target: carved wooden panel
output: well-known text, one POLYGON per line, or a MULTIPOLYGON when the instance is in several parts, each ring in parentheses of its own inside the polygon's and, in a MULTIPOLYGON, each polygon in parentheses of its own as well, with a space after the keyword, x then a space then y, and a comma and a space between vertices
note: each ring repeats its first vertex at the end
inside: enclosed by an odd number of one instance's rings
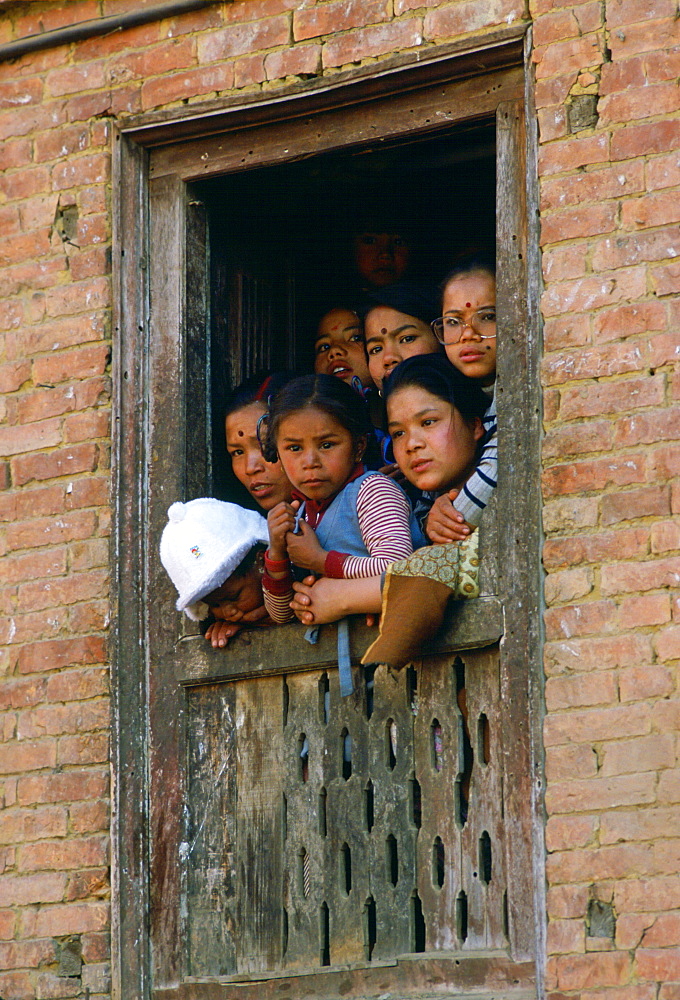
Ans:
POLYGON ((406 953, 503 948, 506 944, 499 654, 493 649, 435 656, 399 672, 354 670, 357 690, 349 699, 339 695, 337 670, 328 669, 191 687, 187 691, 187 835, 182 845, 189 937, 190 975, 197 977, 303 970, 392 959, 406 953))

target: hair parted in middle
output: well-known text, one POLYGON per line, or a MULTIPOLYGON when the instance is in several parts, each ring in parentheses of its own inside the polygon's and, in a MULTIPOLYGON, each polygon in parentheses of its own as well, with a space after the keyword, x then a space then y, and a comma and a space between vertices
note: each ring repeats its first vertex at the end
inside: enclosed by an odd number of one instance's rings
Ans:
POLYGON ((399 389, 411 386, 416 386, 453 405, 467 421, 476 417, 483 418, 491 400, 483 391, 476 380, 468 377, 451 364, 444 354, 436 354, 418 355, 406 359, 394 368, 383 384, 383 397, 386 403, 390 396, 399 389))
POLYGON ((369 446, 373 440, 372 428, 366 403, 359 393, 340 379, 326 374, 310 374, 298 377, 287 383, 276 395, 270 403, 266 426, 262 428, 260 441, 265 459, 271 463, 277 460, 277 435, 281 421, 294 413, 312 407, 329 415, 350 433, 355 444, 363 437, 369 446))

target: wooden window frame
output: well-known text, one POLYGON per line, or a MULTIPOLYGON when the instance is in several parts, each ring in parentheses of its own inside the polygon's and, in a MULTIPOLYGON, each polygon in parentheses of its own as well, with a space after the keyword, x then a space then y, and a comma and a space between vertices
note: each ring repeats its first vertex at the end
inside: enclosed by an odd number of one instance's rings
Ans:
MULTIPOLYGON (((526 28, 512 28, 432 51, 430 57, 414 64, 411 56, 277 93, 272 99, 227 100, 131 119, 115 132, 113 173, 114 421, 112 588, 113 771, 114 775, 113 862, 113 979, 115 997, 148 998, 152 995, 150 917, 158 901, 149 875, 149 777, 158 762, 149 758, 149 685, 153 683, 147 609, 151 596, 167 589, 148 530, 151 515, 186 492, 186 449, 201 446, 182 435, 163 451, 148 451, 157 409, 157 386, 164 393, 163 412, 171 405, 181 431, 185 424, 186 343, 203 334, 196 306, 187 310, 183 291, 188 267, 201 267, 201 255, 192 264, 191 251, 205 235, 199 218, 187 240, 186 185, 200 178, 365 143, 375 138, 432 134, 441 124, 498 113, 498 189, 516 193, 498 208, 499 300, 511 348, 500 351, 497 390, 505 417, 498 430, 501 456, 522 455, 521 464, 502 463, 499 490, 506 529, 499 541, 500 588, 503 620, 501 679, 503 697, 518 725, 511 766, 521 822, 510 832, 510 861, 517 860, 517 872, 531 874, 533 890, 512 915, 511 953, 519 961, 535 958, 540 993, 544 927, 544 859, 541 790, 540 459, 539 301, 540 281, 537 229, 536 151, 526 28), (525 96, 516 100, 520 76, 525 96), (503 81, 512 81, 506 96, 503 81)), ((168 630, 177 634, 171 604, 167 604, 168 630)), ((179 967, 167 969, 166 984, 179 980, 179 967)))

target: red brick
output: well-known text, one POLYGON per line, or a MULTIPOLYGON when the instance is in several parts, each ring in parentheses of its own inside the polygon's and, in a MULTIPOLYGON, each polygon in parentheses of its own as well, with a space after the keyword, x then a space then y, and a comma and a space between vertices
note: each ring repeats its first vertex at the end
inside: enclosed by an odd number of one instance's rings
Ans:
POLYGON ((89 764, 105 763, 109 762, 109 737, 107 731, 76 736, 69 736, 61 737, 58 742, 58 766, 75 765, 81 766, 89 764))
POLYGON ((61 352, 50 357, 38 358, 33 362, 33 381, 40 384, 52 384, 76 378, 85 378, 101 375, 105 372, 110 360, 110 348, 105 344, 98 344, 93 346, 61 352))
POLYGON ((19 848, 17 867, 19 871, 63 870, 101 866, 107 864, 107 839, 99 836, 89 838, 79 838, 26 845, 19 848))
MULTIPOLYGON (((252 21, 230 25, 222 31, 212 32, 197 39, 197 50, 198 60, 201 65, 219 60, 227 60, 236 56, 255 53, 262 50, 288 44, 290 40, 290 17, 285 14, 256 21, 252 21)), ((227 85, 218 89, 228 89, 227 85)))
POLYGON ((595 987, 617 986, 627 984, 630 976, 631 958, 627 953, 607 952, 585 955, 568 955, 558 956, 556 960, 558 988, 566 990, 591 989, 595 987))
POLYGON ((67 998, 74 998, 81 995, 81 981, 73 977, 58 976, 52 973, 47 973, 43 972, 36 977, 36 991, 41 1000, 67 1000, 67 998))
POLYGON ((601 574, 601 589, 603 594, 608 595, 637 591, 642 592, 662 588, 676 589, 680 581, 680 556, 658 560, 629 563, 616 563, 602 567, 601 574))
POLYGON ((327 35, 331 35, 339 30, 346 30, 389 20, 391 15, 390 6, 385 0, 336 0, 322 6, 295 10, 293 18, 293 34, 296 41, 327 35))
POLYGON ((615 439, 614 443, 616 448, 626 448, 642 443, 652 443, 665 440, 677 440, 680 436, 680 407, 670 407, 663 410, 646 412, 627 417, 617 423, 615 427, 615 439))
POLYGON ((83 961, 89 964, 93 964, 107 961, 110 957, 110 936, 106 934, 89 933, 81 936, 81 942, 83 961))
POLYGON ((670 594, 649 594, 625 599, 620 604, 619 616, 621 625, 623 629, 663 624, 671 620, 670 594))
POLYGON ((666 947, 658 949, 638 949, 636 953, 636 973, 639 978, 665 983, 672 981, 680 981, 680 948, 671 948, 666 947))
MULTIPOLYGON (((582 346, 592 342, 592 316, 588 313, 579 313, 569 312, 545 318, 544 325, 544 345, 546 354, 559 350, 582 346)), ((578 249, 582 259, 583 253, 582 247, 573 247, 557 248, 556 253, 561 249, 567 251, 578 249)))
POLYGON ((21 674, 49 671, 79 664, 101 664, 107 661, 105 640, 97 635, 81 638, 55 639, 24 646, 19 652, 18 669, 21 674))
POLYGON ((5 940, 13 938, 15 933, 15 921, 16 919, 14 910, 0 910, 0 939, 5 940))
POLYGON ((100 90, 107 85, 107 67, 104 61, 100 62, 90 61, 76 65, 67 65, 53 70, 46 75, 46 83, 49 94, 55 98, 85 91, 100 90))
POLYGON ((675 119, 667 120, 640 125, 631 125, 626 128, 613 132, 611 140, 611 160, 623 160, 635 157, 648 155, 652 149, 656 153, 676 149, 680 141, 680 120, 675 119))
POLYGON ((632 845, 626 844, 580 850, 568 850, 558 854, 554 854, 547 859, 546 874, 549 881, 554 883, 571 882, 577 879, 585 878, 594 882, 625 877, 631 874, 653 874, 654 862, 652 845, 632 845))
MULTIPOLYGON (((5 171, 15 167, 23 167, 31 158, 31 144, 29 140, 23 138, 3 143, 0 149, 0 171, 5 171)), ((8 231, 3 227, 3 232, 7 235, 8 231)))
POLYGON ((642 262, 661 261, 674 256, 680 256, 680 228, 670 227, 663 230, 646 233, 638 233, 633 236, 620 236, 613 238, 607 238, 599 242, 591 258, 592 266, 598 270, 613 270, 642 262))
POLYGON ((108 793, 109 783, 108 775, 105 771, 80 770, 19 777, 17 792, 18 801, 22 805, 32 805, 38 803, 50 803, 65 802, 72 809, 72 803, 81 801, 88 802, 100 798, 108 793))
POLYGON ((84 602, 70 607, 69 614, 69 624, 71 631, 76 633, 93 632, 105 632, 110 622, 110 608, 107 600, 84 602))
POLYGON ((680 659, 680 624, 666 629, 661 630, 655 635, 654 644, 658 657, 663 661, 680 659))
POLYGON ((16 415, 18 423, 28 423, 64 413, 75 408, 75 395, 73 386, 62 386, 58 388, 38 389, 34 390, 17 400, 16 415))
MULTIPOLYGON (((566 953, 583 952, 585 948, 584 936, 585 932, 583 921, 569 920, 551 920, 547 929, 546 951, 549 955, 566 953)), ((582 820, 580 826, 584 825, 582 820)), ((548 830, 551 824, 548 823, 548 830)))
POLYGON ((81 472, 92 472, 97 466, 99 451, 97 446, 93 444, 80 444, 45 454, 35 454, 22 457, 17 457, 12 460, 12 474, 14 482, 18 485, 23 485, 34 480, 41 481, 75 474, 81 472))
POLYGON ((546 706, 549 713, 560 709, 616 703, 618 696, 616 675, 612 672, 604 672, 593 675, 585 675, 564 676, 548 678, 545 687, 546 706))
POLYGON ((545 756, 546 777, 550 784, 557 783, 566 779, 571 780, 576 773, 582 778, 594 777, 598 770, 598 762, 596 753, 592 746, 580 744, 569 744, 563 745, 546 747, 545 756))
POLYGON ((680 59, 680 52, 676 46, 665 51, 656 51, 645 55, 644 59, 646 75, 650 83, 654 83, 674 79, 679 75, 680 59))
MULTIPOLYGON (((623 299, 633 299, 646 294, 647 276, 643 266, 633 268, 623 269, 611 275, 604 274, 585 277, 578 279, 556 283, 548 287, 542 296, 541 304, 544 315, 548 317, 563 313, 588 311, 612 304, 623 299)), ((548 220, 557 219, 557 215, 570 214, 574 227, 577 216, 590 209, 580 209, 569 213, 557 213, 548 220)), ((558 225, 554 230, 557 238, 567 238, 567 231, 562 231, 558 225)), ((613 354, 626 352, 625 344, 614 350, 613 354)), ((605 215, 609 213, 609 206, 605 206, 605 215)), ((612 226, 615 212, 611 214, 612 226)))
POLYGON ((79 541, 69 546, 69 563, 71 571, 77 572, 108 566, 109 547, 107 539, 103 538, 97 538, 79 541))
MULTIPOLYGON (((0 265, 9 265, 24 261, 31 260, 49 253, 50 247, 49 235, 46 231, 36 231, 26 234, 22 234, 4 239, 0 247, 0 265)), ((3 184, 0 178, 0 190, 3 184)))
POLYGON ((65 275, 66 267, 66 260, 64 256, 60 256, 19 265, 7 269, 3 274, 4 290, 6 294, 11 295, 21 294, 26 291, 34 292, 38 289, 48 286, 61 279, 65 275))
POLYGON ((643 482, 645 478, 643 456, 638 453, 632 453, 626 456, 614 457, 607 459, 594 459, 556 466, 544 471, 543 478, 544 496, 600 490, 608 486, 620 486, 643 482))
MULTIPOLYGON (((91 536, 95 530, 95 518, 92 512, 78 511, 64 515, 57 520, 49 517, 11 524, 7 529, 6 535, 8 546, 13 549, 35 548, 50 544, 91 536)), ((63 487, 59 499, 54 501, 54 506, 63 509, 63 487)), ((27 491, 26 497, 37 494, 42 491, 27 491)), ((48 501, 53 498, 38 497, 39 500, 48 501)), ((11 506, 8 514, 11 519, 11 506)))
POLYGON ((67 812, 65 808, 48 807, 40 809, 4 809, 0 816, 0 843, 14 845, 27 841, 41 840, 47 837, 64 837, 67 833, 67 812))
POLYGON ((645 190, 644 161, 632 161, 631 163, 609 166, 576 174, 565 178, 544 180, 541 187, 541 206, 543 211, 561 209, 571 205, 580 205, 587 202, 600 202, 606 199, 619 199, 645 190))
POLYGON ((625 880, 615 886, 614 893, 616 909, 620 912, 653 912, 666 911, 680 908, 680 877, 674 876, 661 878, 625 880))
POLYGON ((45 299, 46 312, 49 317, 68 316, 90 310, 102 310, 110 305, 110 283, 108 277, 101 276, 78 283, 74 282, 67 286, 61 286, 46 292, 45 299))
POLYGON ((656 771, 660 769, 672 767, 675 762, 675 738, 670 734, 648 736, 631 740, 619 740, 605 745, 602 751, 602 758, 600 774, 604 777, 623 774, 639 774, 656 771))
POLYGON ((45 31, 53 30, 86 20, 96 19, 100 14, 99 5, 93 0, 69 0, 69 3, 63 6, 43 8, 36 8, 31 5, 22 12, 15 23, 15 29, 20 37, 30 34, 39 34, 45 31))
MULTIPOLYGON (((56 766, 56 742, 50 739, 37 741, 7 744, 0 746, 0 773, 4 774, 21 773, 56 766)), ((4 904, 0 901, 0 906, 4 904)))
MULTIPOLYGON (((646 932, 642 942, 643 948, 666 947, 670 945, 680 945, 680 914, 674 913, 660 915, 646 932)), ((677 824, 675 828, 677 831, 677 824)))
POLYGON ((544 613, 544 618, 546 630, 546 639, 551 640, 562 637, 580 636, 594 633, 611 632, 614 627, 615 611, 615 604, 611 601, 598 601, 584 602, 580 604, 547 609, 544 613))
POLYGON ((90 249, 80 249, 76 252, 69 254, 70 271, 75 281, 101 274, 109 274, 111 270, 110 248, 101 246, 95 246, 90 249))
POLYGON ((652 275, 653 284, 658 297, 673 295, 680 291, 680 264, 676 263, 673 263, 652 269, 652 275))
POLYGON ((20 585, 18 595, 19 606, 25 610, 34 611, 46 608, 59 607, 98 597, 106 596, 108 571, 99 569, 88 573, 71 573, 64 577, 38 581, 33 581, 20 585))
POLYGON ((0 905, 4 906, 40 903, 59 902, 63 897, 66 880, 66 875, 59 873, 43 873, 19 877, 13 876, 0 876, 0 905))
POLYGON ((673 679, 668 669, 660 665, 654 664, 649 664, 642 666, 634 666, 621 671, 619 675, 619 696, 621 702, 638 701, 655 697, 667 697, 673 690, 673 679))
MULTIPOLYGON (((651 808, 622 812, 612 812, 603 814, 600 818, 600 843, 605 844, 632 841, 652 841, 674 836, 677 832, 677 809, 668 809, 651 808)), ((655 943, 652 937, 651 945, 655 943)))
POLYGON ((514 0, 500 0, 491 5, 481 5, 472 0, 467 0, 432 11, 426 15, 424 29, 425 38, 436 39, 450 38, 504 23, 509 24, 524 17, 524 6, 514 0))
POLYGON ((108 831, 110 820, 110 811, 108 802, 103 800, 70 804, 69 809, 69 818, 70 832, 76 834, 108 831))
POLYGON ((564 918, 580 918, 584 920, 590 896, 590 886, 559 885, 557 886, 549 886, 547 894, 548 910, 551 917, 564 918))
POLYGON ((260 55, 242 57, 234 62, 234 87, 237 89, 262 83, 266 77, 264 65, 264 58, 260 55))
POLYGON ((609 525, 626 520, 634 520, 647 516, 662 516, 670 513, 670 497, 668 487, 664 485, 645 487, 635 490, 628 490, 603 496, 601 500, 601 525, 609 525))
POLYGON ((578 37, 580 33, 579 25, 574 15, 574 8, 567 10, 561 10, 546 14, 536 19, 533 29, 534 36, 533 43, 538 48, 546 47, 555 42, 570 38, 578 37))
POLYGON ((665 481, 675 477, 680 463, 680 447, 674 446, 669 447, 662 447, 651 450, 648 457, 648 479, 652 481, 659 479, 665 481))
POLYGON ((558 426, 549 429, 546 433, 543 441, 542 454, 544 460, 555 459, 563 459, 571 455, 579 455, 590 452, 599 452, 611 449, 615 427, 608 421, 592 421, 587 423, 558 426))
POLYGON ((669 154, 649 159, 646 164, 646 182, 647 190, 661 189, 680 185, 680 159, 675 151, 669 154))
POLYGON ((658 1000, 680 1000, 680 983, 673 983, 661 985, 658 995, 658 1000))
POLYGON ((25 382, 30 378, 30 373, 31 369, 30 362, 24 361, 15 361, 11 363, 0 365, 0 392, 5 393, 13 392, 22 387, 25 382))
MULTIPOLYGON (((0 176, 0 195, 4 196, 3 200, 10 201, 28 198, 50 190, 50 171, 46 168, 37 166, 35 167, 26 167, 20 171, 13 171, 0 176)), ((12 256, 6 255, 6 260, 10 262, 25 259, 26 254, 16 253, 12 256)), ((48 247, 40 252, 47 253, 48 247)))
POLYGON ((75 443, 98 438, 108 438, 110 434, 110 412, 105 410, 96 410, 67 416, 64 422, 64 442, 69 443, 75 443))
MULTIPOLYGON (((570 814, 580 812, 592 812, 613 809, 623 806, 640 806, 655 800, 654 787, 649 774, 630 774, 603 778, 567 781, 547 788, 546 793, 546 807, 549 813, 570 814)), ((565 872, 562 881, 573 881, 579 878, 589 880, 594 876, 577 867, 575 871, 565 872)), ((557 871, 552 871, 552 876, 557 882, 557 871)), ((613 873, 602 873, 602 877, 611 877, 613 873)))
POLYGON ((599 505, 597 498, 587 498, 569 497, 564 499, 553 500, 545 504, 543 508, 543 523, 546 534, 557 531, 580 529, 594 526, 598 523, 599 505))
MULTIPOLYGON (((584 261, 583 250, 580 245, 570 245, 572 246, 558 247, 544 252, 542 256, 542 267, 544 278, 548 281, 559 281, 583 276, 584 261)), ((580 317, 581 322, 584 317, 580 317)))
MULTIPOLYGON (((544 734, 546 746, 568 743, 591 743, 609 739, 619 739, 629 736, 643 736, 649 734, 652 716, 651 707, 645 704, 586 709, 547 716, 544 726, 544 734)), ((589 786, 601 785, 604 794, 604 786, 613 788, 628 788, 628 780, 610 784, 600 781, 579 783, 589 786)), ((639 801, 653 801, 654 791, 645 775, 645 782, 651 799, 643 799, 639 801)), ((604 801, 595 807, 599 810, 606 807, 604 801)), ((615 804, 624 805, 625 801, 615 804)))
POLYGON ((550 606, 559 603, 571 602, 590 593, 593 588, 593 574, 591 569, 586 567, 577 567, 572 569, 568 569, 550 574, 545 581, 545 592, 546 604, 550 606))
POLYGON ((268 54, 265 58, 264 62, 267 79, 271 81, 289 76, 303 76, 316 74, 320 71, 321 45, 311 44, 302 46, 297 46, 268 54))
POLYGON ((33 423, 29 425, 19 426, 0 427, 0 456, 6 457, 51 447, 62 443, 61 422, 58 418, 33 423))
POLYGON ((145 79, 168 74, 176 70, 188 69, 196 65, 195 40, 191 38, 174 39, 137 50, 129 50, 107 61, 107 70, 112 85, 124 84, 136 79, 145 79))
MULTIPOLYGON (((651 331, 664 330, 667 322, 666 311, 663 304, 659 302, 644 302, 618 306, 612 309, 604 310, 598 313, 594 321, 594 328, 597 342, 603 342, 633 336, 651 331)), ((645 383, 651 381, 646 378, 645 383)))
MULTIPOLYGON (((102 867, 74 873, 70 876, 65 894, 66 901, 90 898, 94 896, 105 897, 110 894, 109 869, 102 867)), ((87 970, 83 970, 85 974, 87 970)))
POLYGON ((555 538, 549 539, 544 543, 543 560, 546 567, 552 569, 583 563, 594 563, 613 559, 630 558, 647 554, 649 533, 648 528, 641 527, 593 534, 582 534, 575 537, 555 538))
POLYGON ((17 80, 9 80, 0 82, 0 110, 17 108, 40 103, 43 97, 43 83, 41 79, 34 77, 29 79, 17 80))
POLYGON ((680 549, 680 525, 675 521, 667 521, 651 525, 651 549, 653 553, 661 553, 680 549))
POLYGON ((89 699, 108 693, 108 669, 104 668, 89 670, 79 669, 61 671, 46 678, 46 700, 52 702, 68 702, 89 699))
POLYGON ((6 583, 13 583, 63 575, 66 571, 66 549, 62 547, 14 557, 8 557, 4 558, 3 574, 6 583))
MULTIPOLYGON (((79 316, 56 320, 48 320, 17 333, 10 333, 6 339, 6 357, 24 358, 28 355, 47 352, 55 352, 66 347, 77 347, 89 341, 102 340, 105 333, 104 318, 96 313, 87 313, 79 316)), ((37 359, 34 363, 37 367, 34 376, 34 382, 49 381, 43 375, 51 372, 51 368, 44 368, 48 362, 65 364, 65 355, 60 354, 48 359, 37 359)), ((67 358, 74 365, 73 376, 78 377, 80 364, 88 360, 94 348, 89 347, 82 349, 87 353, 75 352, 67 358)))
POLYGON ((107 154, 98 153, 91 155, 70 158, 66 163, 55 165, 52 171, 52 188, 57 191, 70 188, 108 182, 110 175, 110 158, 107 154))
POLYGON ((537 114, 540 142, 544 144, 549 142, 554 139, 563 138, 567 133, 567 118, 565 106, 560 105, 537 109, 537 114))
MULTIPOLYGON (((46 487, 41 487, 10 494, 4 497, 0 497, 0 521, 20 521, 24 517, 64 512, 64 487, 56 485, 46 487)), ((16 536, 10 543, 10 548, 17 548, 22 546, 16 545, 16 536)), ((11 527, 7 530, 12 531, 11 527)))
MULTIPOLYGON (((109 908, 107 903, 79 903, 43 907, 35 914, 34 927, 34 933, 38 936, 50 937, 84 933, 103 930, 109 923, 109 908)), ((54 877, 43 874, 40 878, 54 877)))
POLYGON ((201 67, 195 70, 147 81, 141 86, 141 103, 143 109, 149 109, 199 94, 208 95, 215 92, 227 91, 233 87, 234 79, 233 65, 226 61, 216 66, 201 67))
POLYGON ((34 1000, 35 996, 35 987, 32 974, 29 972, 10 972, 6 973, 0 973, 0 995, 7 997, 11 1000, 34 1000))
POLYGON ((14 108, 0 113, 0 141, 9 138, 49 129, 63 124, 66 120, 66 113, 63 101, 58 101, 29 106, 21 109, 14 108))
POLYGON ((551 212, 543 216, 541 222, 541 240, 544 245, 560 242, 564 240, 576 238, 583 238, 610 232, 615 228, 617 223, 618 207, 616 202, 606 202, 598 205, 580 207, 576 209, 565 209, 551 212))
POLYGON ((662 225, 666 226, 680 219, 680 209, 676 192, 664 190, 626 201, 622 202, 621 215, 621 225, 625 228, 645 228, 662 225))
POLYGON ((87 125, 73 125, 50 130, 36 136, 33 157, 36 163, 49 162, 78 153, 84 152, 90 145, 90 133, 87 125))
POLYGON ((324 68, 335 67, 402 49, 415 47, 422 43, 422 27, 420 19, 412 18, 407 20, 369 27, 331 38, 323 45, 322 60, 324 68))
MULTIPOLYGON (((629 24, 623 32, 610 32, 610 46, 612 57, 614 61, 641 53, 654 53, 659 50, 663 50, 676 46, 680 40, 680 31, 674 11, 668 18, 656 18, 638 23, 629 24)), ((668 9, 667 4, 669 0, 664 0, 664 9, 668 9)))
POLYGON ((632 87, 623 93, 609 94, 601 99, 598 106, 599 120, 601 125, 616 123, 627 123, 663 114, 671 114, 680 108, 680 100, 677 87, 674 83, 664 82, 652 85, 646 82, 644 86, 632 87))
POLYGON ((67 705, 57 705, 39 706, 26 710, 19 715, 17 735, 20 740, 40 737, 46 735, 55 736, 107 729, 110 720, 109 701, 102 699, 91 701, 71 703, 67 705))
POLYGON ((601 68, 601 76, 599 88, 599 94, 603 97, 610 94, 623 92, 629 87, 637 87, 644 86, 647 81, 645 70, 644 57, 639 56, 627 59, 604 63, 601 68))
MULTIPOLYGON (((160 23, 156 21, 150 23, 129 28, 124 31, 111 33, 76 42, 73 47, 73 61, 89 61, 103 57, 110 57, 116 52, 122 49, 135 49, 149 46, 158 41, 160 23)), ((115 9, 119 9, 120 3, 115 9)))
POLYGON ((534 50, 533 60, 536 64, 536 78, 541 79, 570 71, 578 72, 583 67, 592 67, 598 65, 603 61, 602 50, 602 40, 599 33, 552 43, 541 50, 534 50))
POLYGON ((618 0, 607 12, 607 25, 610 30, 619 27, 627 27, 640 22, 658 18, 672 18, 676 12, 672 0, 618 0))
POLYGON ((568 387, 562 390, 560 408, 560 416, 564 419, 570 419, 625 411, 663 404, 665 392, 665 381, 662 375, 642 378, 619 379, 610 382, 568 387))

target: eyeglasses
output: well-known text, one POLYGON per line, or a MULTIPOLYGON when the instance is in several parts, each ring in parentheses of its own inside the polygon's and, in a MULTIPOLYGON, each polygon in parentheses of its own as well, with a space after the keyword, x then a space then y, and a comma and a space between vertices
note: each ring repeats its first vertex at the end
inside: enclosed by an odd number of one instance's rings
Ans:
POLYGON ((468 318, 453 315, 441 317, 432 321, 431 327, 438 341, 445 345, 451 345, 459 342, 465 329, 471 329, 481 340, 496 338, 496 315, 494 310, 487 309, 471 313, 468 318))

